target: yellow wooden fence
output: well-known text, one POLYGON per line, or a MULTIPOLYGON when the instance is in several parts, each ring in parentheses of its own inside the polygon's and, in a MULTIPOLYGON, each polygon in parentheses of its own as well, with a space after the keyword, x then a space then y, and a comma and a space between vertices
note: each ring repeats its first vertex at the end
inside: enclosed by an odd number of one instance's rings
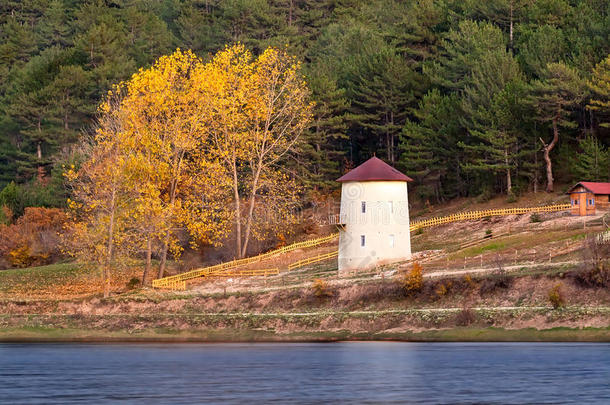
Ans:
POLYGON ((546 212, 553 212, 566 210, 571 208, 571 204, 558 204, 548 206, 500 209, 496 209, 464 212, 443 217, 438 217, 420 221, 412 222, 410 225, 410 230, 414 231, 422 228, 450 223, 465 220, 474 220, 492 216, 515 215, 520 214, 546 212))
POLYGON ((179 281, 184 281, 200 277, 210 276, 212 274, 236 268, 245 265, 253 263, 285 253, 299 249, 317 246, 328 242, 338 237, 338 232, 327 236, 296 243, 255 256, 226 262, 211 266, 194 270, 176 275, 153 280, 152 286, 155 288, 170 288, 174 289, 174 285, 180 286, 179 281))
MULTIPOLYGON (((237 276, 278 274, 279 270, 273 269, 277 273, 264 273, 271 269, 253 270, 242 270, 234 272, 228 272, 230 270, 298 249, 318 246, 326 243, 336 238, 340 234, 336 233, 327 236, 296 243, 255 256, 223 263, 159 279, 153 281, 154 288, 186 289, 186 280, 209 276, 237 276)), ((412 222, 409 229, 413 231, 423 228, 466 220, 475 220, 492 216, 512 215, 543 212, 553 212, 566 210, 570 208, 571 204, 559 204, 539 207, 533 207, 498 209, 465 212, 442 217, 431 218, 426 220, 412 222)), ((322 254, 300 260, 289 265, 287 270, 292 270, 303 266, 336 257, 338 252, 334 251, 329 253, 322 254)))
POLYGON ((225 271, 212 273, 209 277, 238 277, 261 276, 275 275, 279 274, 279 268, 269 268, 267 269, 233 269, 225 271))
POLYGON ((334 251, 332 252, 326 253, 306 258, 290 264, 288 267, 288 270, 293 270, 297 268, 302 267, 306 265, 322 261, 330 259, 338 256, 338 251, 334 251))

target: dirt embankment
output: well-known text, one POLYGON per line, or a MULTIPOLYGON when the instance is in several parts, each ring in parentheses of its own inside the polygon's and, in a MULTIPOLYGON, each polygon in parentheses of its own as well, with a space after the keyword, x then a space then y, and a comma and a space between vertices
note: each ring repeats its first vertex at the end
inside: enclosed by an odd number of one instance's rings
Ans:
POLYGON ((164 294, 148 291, 106 299, 97 298, 62 301, 0 302, 0 331, 20 331, 73 330, 90 337, 114 334, 130 337, 155 336, 161 333, 199 337, 208 336, 210 332, 222 334, 229 331, 246 341, 251 334, 262 333, 269 339, 281 339, 308 335, 368 338, 399 338, 408 334, 463 328, 478 329, 498 328, 513 329, 534 328, 538 329, 563 328, 602 328, 595 340, 610 339, 610 291, 606 288, 587 287, 573 274, 510 277, 494 275, 477 278, 457 277, 426 281, 422 290, 408 295, 397 280, 376 280, 354 284, 326 284, 316 288, 312 286, 253 293, 246 292, 210 295, 164 294), (558 284, 563 300, 563 309, 552 309, 547 293, 558 284))

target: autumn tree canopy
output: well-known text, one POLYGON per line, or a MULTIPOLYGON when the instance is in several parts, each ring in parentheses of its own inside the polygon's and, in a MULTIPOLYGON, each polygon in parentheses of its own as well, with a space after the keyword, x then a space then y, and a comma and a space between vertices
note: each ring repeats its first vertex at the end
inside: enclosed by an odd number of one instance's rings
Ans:
POLYGON ((173 54, 161 57, 151 68, 140 71, 110 91, 102 106, 95 136, 86 152, 86 159, 80 168, 67 170, 66 175, 73 188, 71 207, 75 220, 69 250, 74 254, 84 254, 104 268, 105 280, 122 255, 131 258, 142 252, 146 260, 143 281, 150 277, 153 255, 157 254, 160 263, 157 276, 163 276, 169 252, 179 258, 186 231, 192 237, 192 243, 219 245, 234 239, 236 256, 245 256, 251 238, 262 239, 275 232, 284 232, 293 217, 292 210, 297 203, 300 186, 284 164, 299 146, 300 136, 310 123, 312 106, 306 84, 300 72, 300 64, 283 50, 269 48, 256 58, 239 43, 223 50, 206 63, 189 51, 176 50, 173 54))

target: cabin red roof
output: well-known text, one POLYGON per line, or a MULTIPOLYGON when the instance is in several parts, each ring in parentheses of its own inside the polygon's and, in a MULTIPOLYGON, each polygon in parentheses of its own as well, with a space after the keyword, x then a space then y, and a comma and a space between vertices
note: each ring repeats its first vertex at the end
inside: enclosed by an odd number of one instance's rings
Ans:
POLYGON ((596 182, 580 182, 569 189, 568 194, 579 185, 583 187, 593 194, 606 194, 610 195, 610 183, 596 182))
POLYGON ((376 157, 373 157, 350 171, 338 179, 337 180, 338 182, 361 181, 399 181, 408 182, 413 180, 396 169, 382 161, 382 160, 376 157))

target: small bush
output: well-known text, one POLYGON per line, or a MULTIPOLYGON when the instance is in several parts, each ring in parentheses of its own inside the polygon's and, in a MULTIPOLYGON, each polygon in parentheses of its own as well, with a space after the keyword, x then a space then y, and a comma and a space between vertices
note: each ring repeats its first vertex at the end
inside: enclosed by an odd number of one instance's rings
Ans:
POLYGON ((436 287, 435 291, 436 295, 440 298, 446 295, 450 290, 453 284, 451 281, 447 281, 449 282, 442 282, 436 287))
POLYGON ((333 295, 328 284, 325 280, 318 278, 313 281, 312 285, 312 289, 315 296, 316 297, 321 299, 322 298, 329 297, 333 295))
POLYGON ((126 285, 127 289, 132 290, 140 286, 141 283, 139 278, 135 277, 133 277, 128 281, 126 285))
POLYGON ((532 213, 530 216, 530 222, 533 223, 538 223, 542 222, 542 219, 539 213, 532 213))
POLYGON ((459 312, 458 312, 455 318, 455 322, 457 326, 468 326, 472 324, 476 321, 477 316, 475 312, 469 307, 465 307, 459 312))
POLYGON ((492 234, 492 229, 486 229, 485 234, 486 236, 490 237, 492 234))
POLYGON ((480 287, 480 294, 484 295, 485 294, 491 293, 499 289, 505 289, 510 287, 511 283, 511 278, 507 275, 506 271, 501 268, 493 273, 488 277, 483 280, 480 287))
POLYGON ((561 288, 561 284, 556 284, 554 287, 549 290, 548 295, 549 302, 550 302, 554 309, 558 309, 564 307, 565 305, 565 299, 562 292, 561 288))
POLYGON ((410 294, 421 291, 423 286, 423 268, 418 262, 414 262, 411 269, 405 274, 402 280, 402 284, 407 294, 410 294))
POLYGON ((575 279, 581 286, 592 288, 601 287, 610 288, 610 243, 599 243, 595 237, 587 237, 583 243, 583 259, 579 270, 575 275, 575 279))
POLYGON ((476 202, 478 203, 482 203, 487 202, 493 198, 494 194, 493 190, 489 189, 490 188, 485 188, 476 198, 476 202))
POLYGON ((470 274, 465 274, 463 278, 463 280, 465 283, 469 288, 473 288, 476 287, 476 283, 472 278, 470 274))

